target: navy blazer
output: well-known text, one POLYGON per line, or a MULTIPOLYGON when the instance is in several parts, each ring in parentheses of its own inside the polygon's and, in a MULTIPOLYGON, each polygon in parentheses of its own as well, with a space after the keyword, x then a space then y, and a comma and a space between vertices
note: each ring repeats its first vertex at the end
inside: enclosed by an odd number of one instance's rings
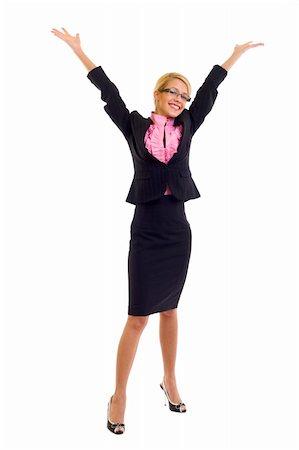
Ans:
POLYGON ((172 193, 177 199, 185 201, 199 197, 200 194, 192 178, 189 163, 190 144, 193 136, 212 108, 218 94, 217 88, 227 75, 227 71, 219 65, 214 65, 204 82, 197 92, 195 97, 188 110, 184 109, 180 115, 175 118, 174 125, 183 125, 182 137, 177 151, 166 164, 160 161, 148 152, 144 144, 145 134, 152 122, 150 118, 145 118, 136 111, 129 112, 116 87, 107 76, 101 66, 92 69, 87 75, 88 79, 101 91, 101 99, 106 103, 104 109, 123 134, 127 141, 132 155, 134 167, 134 177, 126 201, 135 205, 151 201, 161 197, 165 193, 167 183, 172 193))

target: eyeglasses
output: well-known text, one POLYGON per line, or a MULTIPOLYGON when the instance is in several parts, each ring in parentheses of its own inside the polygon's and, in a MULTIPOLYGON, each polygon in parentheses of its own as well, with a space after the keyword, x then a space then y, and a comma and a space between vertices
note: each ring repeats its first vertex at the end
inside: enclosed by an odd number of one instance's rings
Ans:
POLYGON ((189 102, 191 101, 191 97, 190 97, 185 94, 181 94, 176 88, 168 88, 160 91, 160 92, 164 92, 168 93, 172 96, 174 97, 178 97, 180 96, 183 101, 189 102))

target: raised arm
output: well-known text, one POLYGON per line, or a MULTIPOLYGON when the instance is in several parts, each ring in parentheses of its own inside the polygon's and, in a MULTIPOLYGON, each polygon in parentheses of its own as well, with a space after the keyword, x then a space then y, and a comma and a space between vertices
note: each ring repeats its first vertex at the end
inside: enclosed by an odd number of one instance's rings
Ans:
POLYGON ((75 36, 71 36, 66 29, 62 27, 63 32, 60 31, 54 28, 51 31, 53 34, 62 40, 69 45, 76 55, 80 60, 86 68, 88 72, 95 68, 96 66, 88 57, 83 51, 81 47, 80 36, 78 32, 75 36))
POLYGON ((263 43, 258 43, 254 44, 250 41, 240 45, 235 45, 233 53, 221 66, 215 65, 198 91, 189 109, 190 114, 193 125, 193 134, 197 130, 204 120, 207 115, 211 110, 218 95, 217 88, 227 75, 228 71, 243 54, 249 49, 264 45, 263 43))
POLYGON ((190 116, 192 124, 192 134, 194 134, 203 122, 211 110, 217 97, 218 93, 217 89, 219 85, 224 79, 227 75, 227 71, 222 67, 218 65, 214 65, 214 66, 206 78, 203 84, 198 90, 194 99, 189 109, 190 116))
POLYGON ((63 32, 62 32, 54 28, 50 31, 56 36, 68 44, 86 68, 88 71, 87 77, 101 92, 101 99, 107 104, 103 107, 113 121, 122 132, 127 139, 130 131, 129 112, 119 93, 117 88, 107 76, 101 66, 96 66, 82 50, 79 33, 73 36, 64 28, 62 28, 63 32))

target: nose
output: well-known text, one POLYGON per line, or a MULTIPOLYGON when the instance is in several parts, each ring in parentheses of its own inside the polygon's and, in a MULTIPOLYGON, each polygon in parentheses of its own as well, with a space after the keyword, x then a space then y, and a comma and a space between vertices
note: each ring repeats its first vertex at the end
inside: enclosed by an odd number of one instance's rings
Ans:
POLYGON ((180 94, 176 93, 174 99, 173 99, 176 104, 180 106, 181 102, 181 99, 180 94))

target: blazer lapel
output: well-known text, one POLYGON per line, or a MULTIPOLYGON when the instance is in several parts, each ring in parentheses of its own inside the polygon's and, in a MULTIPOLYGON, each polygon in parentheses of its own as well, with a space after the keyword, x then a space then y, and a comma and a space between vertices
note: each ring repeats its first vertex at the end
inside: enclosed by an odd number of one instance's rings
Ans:
POLYGON ((187 148, 185 144, 186 136, 186 127, 184 121, 184 116, 183 118, 184 111, 177 117, 176 117, 174 122, 174 126, 182 125, 182 133, 181 140, 178 147, 177 152, 173 154, 168 163, 169 165, 173 160, 174 162, 177 158, 181 158, 185 152, 187 148))

